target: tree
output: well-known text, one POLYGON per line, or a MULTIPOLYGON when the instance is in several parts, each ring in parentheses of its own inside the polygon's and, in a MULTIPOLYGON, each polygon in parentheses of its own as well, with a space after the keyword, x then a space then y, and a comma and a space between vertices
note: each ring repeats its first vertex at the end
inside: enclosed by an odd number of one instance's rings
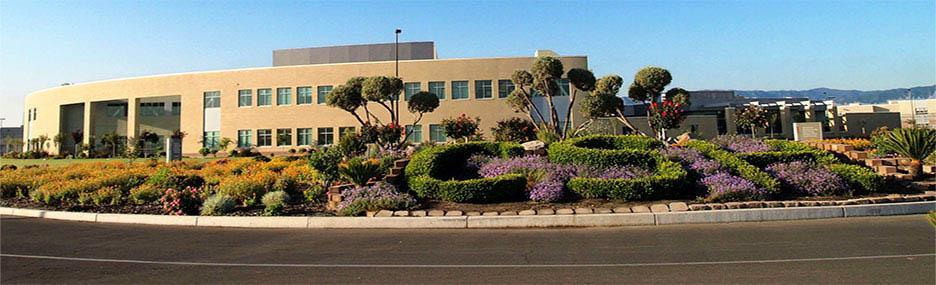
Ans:
POLYGON ((43 134, 44 135, 41 135, 36 138, 36 142, 38 146, 37 149, 38 150, 44 151, 46 147, 46 143, 51 139, 48 136, 43 134))
MULTIPOLYGON (((591 71, 579 68, 572 68, 566 73, 562 63, 557 57, 543 56, 535 59, 530 71, 518 70, 512 75, 511 79, 516 88, 508 97, 508 103, 514 111, 528 114, 531 121, 538 121, 551 131, 561 135, 563 139, 570 136, 571 120, 572 109, 576 100, 578 91, 592 92, 596 86, 596 79, 591 71), (574 88, 570 88, 569 102, 565 115, 565 121, 560 125, 558 113, 552 97, 561 96, 561 87, 558 83, 562 78, 564 72, 574 88), (532 95, 534 91, 545 97, 549 119, 535 106, 532 95)), ((542 130, 540 126, 536 126, 538 131, 542 130)))
POLYGON ((66 139, 66 137, 65 133, 57 133, 52 139, 56 150, 60 152, 61 152, 61 148, 66 139))
POLYGON ((221 138, 218 144, 219 149, 224 152, 227 152, 227 150, 233 142, 232 139, 226 137, 222 137, 224 138, 221 138))
POLYGON ((641 69, 635 74, 634 80, 628 89, 628 97, 634 101, 642 102, 645 104, 650 104, 646 114, 649 126, 656 137, 662 139, 666 140, 666 129, 671 128, 677 128, 681 123, 684 118, 681 114, 683 107, 687 107, 690 101, 688 92, 680 88, 673 88, 666 92, 664 97, 664 89, 672 82, 672 76, 668 70, 657 67, 649 66, 641 69), (663 119, 652 119, 652 117, 661 118, 663 119), (665 101, 671 102, 664 105, 665 101), (668 114, 663 114, 664 110, 668 114))
MULTIPOLYGON (((333 107, 339 108, 351 114, 361 125, 362 140, 366 142, 376 142, 382 145, 401 147, 412 131, 406 133, 401 126, 399 110, 400 106, 399 96, 403 89, 403 83, 400 78, 383 76, 374 76, 372 77, 355 77, 350 79, 343 85, 337 87, 331 91, 326 99, 326 104, 333 107), (373 103, 386 111, 390 119, 386 122, 382 122, 377 114, 368 107, 369 103, 373 103), (359 108, 365 112, 363 117, 358 113, 359 108)), ((408 110, 416 115, 413 125, 419 122, 426 113, 431 113, 439 106, 438 97, 428 92, 419 92, 413 96, 408 104, 408 110)))
POLYGON ((72 140, 75 145, 75 155, 77 156, 80 152, 80 145, 83 144, 83 131, 81 130, 76 130, 72 132, 71 131, 70 136, 72 140))
MULTIPOLYGON (((418 124, 426 113, 432 113, 439 105, 439 100, 437 95, 424 91, 420 91, 412 96, 408 104, 408 109, 411 113, 418 114, 412 125, 414 126, 418 124)), ((415 129, 415 127, 407 131, 402 141, 406 141, 415 129)))
POLYGON ((759 106, 751 104, 744 108, 736 110, 736 120, 737 124, 749 128, 751 132, 752 138, 756 138, 755 131, 757 127, 762 126, 766 127, 768 123, 767 112, 765 109, 759 106))
POLYGON ((106 147, 110 147, 112 151, 112 157, 117 157, 118 145, 120 141, 120 137, 117 133, 113 132, 109 132, 102 135, 101 139, 101 143, 106 147))
POLYGON ((911 159, 911 167, 909 173, 913 176, 918 176, 922 167, 922 161, 935 152, 936 152, 936 130, 927 128, 915 128, 901 128, 883 132, 877 136, 874 141, 879 151, 895 153, 901 156, 906 157, 911 159))
POLYGON ((480 118, 471 119, 464 114, 455 118, 449 118, 443 119, 442 124, 446 136, 456 139, 460 139, 464 138, 466 143, 471 137, 477 136, 480 122, 480 118))
POLYGON ((580 110, 588 120, 579 125, 574 132, 577 133, 585 129, 597 118, 604 117, 614 117, 634 132, 636 130, 623 113, 623 100, 617 96, 623 83, 623 79, 619 76, 615 75, 607 75, 596 81, 595 89, 590 94, 581 105, 580 110))
POLYGON ((498 121, 496 127, 491 128, 492 135, 496 141, 517 142, 524 142, 537 139, 537 135, 534 124, 530 121, 519 118, 509 118, 509 119, 498 121))

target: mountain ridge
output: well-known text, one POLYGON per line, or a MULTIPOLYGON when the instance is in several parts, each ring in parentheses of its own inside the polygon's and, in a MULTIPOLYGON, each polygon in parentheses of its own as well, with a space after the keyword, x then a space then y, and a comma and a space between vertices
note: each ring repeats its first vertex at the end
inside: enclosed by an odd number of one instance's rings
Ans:
POLYGON ((808 98, 814 100, 823 100, 832 97, 837 104, 858 103, 872 104, 879 103, 885 103, 889 100, 909 99, 906 91, 909 89, 911 94, 914 99, 935 99, 934 91, 936 91, 936 85, 930 85, 928 86, 918 86, 909 88, 898 88, 879 90, 847 90, 822 87, 803 90, 733 90, 737 95, 750 98, 774 98, 795 97, 808 98))

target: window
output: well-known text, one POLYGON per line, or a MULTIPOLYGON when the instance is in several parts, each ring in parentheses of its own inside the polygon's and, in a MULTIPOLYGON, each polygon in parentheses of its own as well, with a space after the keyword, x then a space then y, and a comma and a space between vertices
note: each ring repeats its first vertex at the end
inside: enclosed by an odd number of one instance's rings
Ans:
POLYGON ((171 115, 175 116, 179 116, 181 113, 181 102, 172 102, 171 105, 171 115))
POLYGON ((206 148, 212 149, 217 148, 219 143, 220 135, 219 131, 207 131, 209 132, 204 132, 202 143, 203 143, 203 147, 206 148))
POLYGON ((410 134, 408 140, 409 142, 413 143, 417 143, 422 142, 422 132, 421 125, 407 125, 406 128, 406 132, 410 134))
POLYGON ((830 132, 831 130, 831 126, 829 121, 826 116, 826 114, 824 110, 817 110, 815 111, 814 112, 814 121, 816 122, 820 122, 822 126, 822 131, 825 132, 830 132))
POLYGON ((287 129, 278 129, 276 130, 277 138, 277 146, 287 146, 292 145, 292 129, 285 128, 287 129))
POLYGON ((264 88, 266 89, 258 89, 257 92, 257 105, 260 106, 271 106, 272 104, 272 90, 268 88, 264 88))
POLYGON ((312 88, 310 87, 298 87, 297 90, 297 104, 311 104, 313 103, 312 94, 312 88))
POLYGON ((259 129, 261 130, 257 130, 258 137, 257 142, 257 146, 271 146, 272 144, 272 131, 269 129, 259 129))
POLYGON ((557 94, 557 96, 569 96, 570 94, 570 81, 567 79, 561 79, 557 82, 561 88, 560 89, 560 94, 557 94))
POLYGON ((334 129, 329 127, 330 128, 318 128, 318 145, 330 145, 334 143, 334 129))
POLYGON ((408 101, 412 98, 412 96, 421 91, 421 83, 419 82, 410 82, 408 83, 404 83, 404 98, 407 102, 408 101))
POLYGON ((326 102, 326 98, 328 94, 332 91, 333 87, 329 85, 325 86, 319 86, 317 89, 318 96, 318 100, 317 103, 319 104, 323 104, 326 102))
POLYGON ((144 117, 148 117, 165 116, 165 102, 145 102, 139 104, 140 108, 139 110, 140 116, 144 117))
POLYGON ((492 80, 475 80, 475 93, 476 99, 483 99, 492 98, 492 80))
POLYGON ((247 107, 252 106, 253 102, 252 101, 252 90, 239 90, 238 93, 238 106, 241 107, 247 107))
POLYGON ((515 88, 511 80, 498 80, 498 93, 499 93, 498 97, 501 98, 507 98, 511 92, 513 92, 515 88))
POLYGON ((445 82, 429 82, 429 92, 434 94, 440 99, 444 99, 445 97, 445 82))
POLYGON ((237 146, 242 148, 251 146, 251 130, 238 130, 237 146))
POLYGON ((339 130, 339 139, 349 133, 354 134, 355 132, 355 127, 340 127, 339 130))
POLYGON ((444 128, 440 125, 434 124, 430 124, 429 127, 429 138, 431 142, 444 142, 446 141, 446 137, 444 132, 444 128))
POLYGON ((291 88, 277 88, 277 105, 287 105, 291 104, 291 88))
POLYGON ((220 107, 220 91, 207 91, 209 92, 204 92, 204 107, 207 108, 216 108, 220 107))
POLYGON ((312 129, 310 128, 298 128, 297 131, 297 145, 304 145, 308 146, 313 144, 312 137, 312 129))
POLYGON ((452 81, 452 99, 467 99, 469 95, 468 94, 468 81, 452 81))
MULTIPOLYGON (((127 117, 127 103, 108 103, 105 107, 105 113, 107 117, 127 117)), ((36 113, 34 109, 33 114, 33 120, 36 120, 36 113)))

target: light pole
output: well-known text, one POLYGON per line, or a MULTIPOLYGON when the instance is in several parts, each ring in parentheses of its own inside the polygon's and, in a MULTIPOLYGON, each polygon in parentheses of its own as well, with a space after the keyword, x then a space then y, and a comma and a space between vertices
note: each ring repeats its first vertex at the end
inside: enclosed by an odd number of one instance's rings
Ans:
POLYGON ((395 30, 395 76, 399 78, 399 37, 402 31, 402 30, 398 28, 398 29, 395 30))

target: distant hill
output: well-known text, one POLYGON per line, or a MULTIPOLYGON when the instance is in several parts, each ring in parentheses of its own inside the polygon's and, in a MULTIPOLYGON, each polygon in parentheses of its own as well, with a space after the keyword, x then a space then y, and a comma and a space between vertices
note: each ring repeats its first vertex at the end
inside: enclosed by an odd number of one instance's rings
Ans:
MULTIPOLYGON (((752 98, 756 97, 765 98, 802 97, 818 100, 834 97, 835 102, 840 104, 847 103, 885 103, 889 100, 893 100, 908 99, 906 88, 901 88, 885 90, 862 91, 860 90, 844 90, 825 88, 817 88, 806 90, 786 90, 774 91, 752 90, 735 90, 737 95, 752 98)), ((936 85, 922 86, 909 88, 914 99, 925 99, 934 98, 934 90, 936 90, 936 85)))

